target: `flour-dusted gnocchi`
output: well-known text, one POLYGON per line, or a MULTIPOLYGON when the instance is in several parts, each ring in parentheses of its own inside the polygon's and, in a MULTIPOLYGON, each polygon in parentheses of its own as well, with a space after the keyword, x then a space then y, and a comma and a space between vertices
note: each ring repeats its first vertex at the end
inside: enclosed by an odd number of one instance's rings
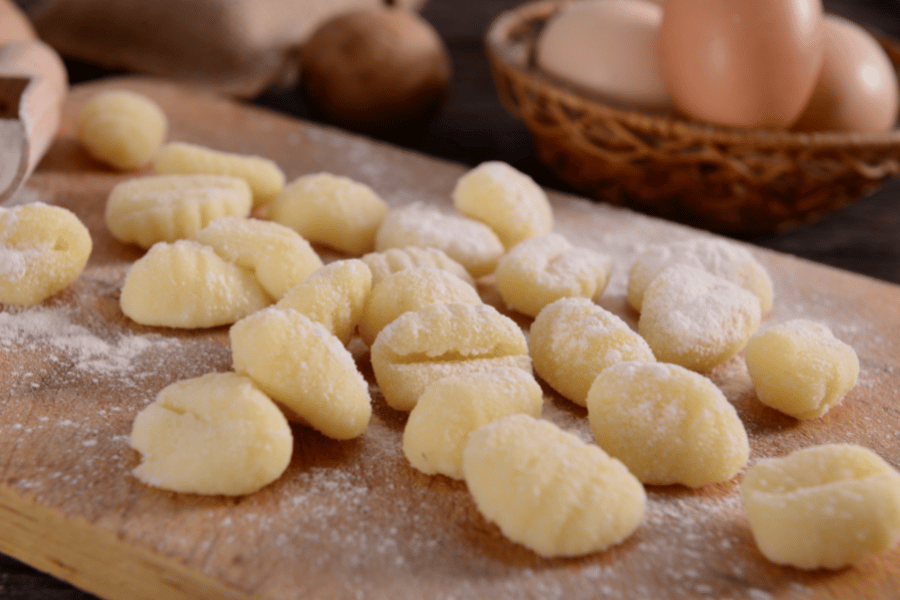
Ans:
POLYGON ((91 253, 93 245, 90 233, 76 215, 67 209, 42 203, 34 203, 7 209, 0 206, 0 303, 27 306, 37 304, 68 286, 81 275, 91 253))
POLYGON ((731 479, 748 462, 749 446, 747 433, 737 413, 719 388, 710 380, 697 373, 676 365, 657 362, 622 362, 609 367, 599 374, 590 388, 587 399, 588 419, 597 444, 610 454, 623 462, 642 483, 654 485, 682 484, 694 488, 731 479))
POLYGON ((452 193, 453 203, 460 213, 485 223, 494 230, 507 249, 526 239, 547 234, 552 231, 554 222, 552 208, 545 192, 533 179, 503 161, 487 161, 470 170, 458 180, 452 193))
POLYGON ((250 377, 260 389, 284 407, 289 419, 312 427, 328 437, 343 440, 360 436, 368 426, 372 410, 367 382, 357 368, 354 358, 338 339, 321 324, 294 310, 269 307, 236 322, 229 331, 235 370, 250 377))
POLYGON ((372 271, 373 285, 377 284, 380 280, 398 271, 409 268, 426 267, 439 268, 450 272, 470 284, 474 284, 474 280, 465 268, 459 263, 451 258, 444 252, 437 248, 409 246, 402 248, 390 248, 383 251, 367 253, 362 258, 372 271))
POLYGON ((745 358, 748 371, 760 401, 770 407, 800 419, 820 417, 841 402, 856 382, 859 371, 859 360, 853 348, 836 338, 827 326, 805 319, 794 319, 754 335, 745 347, 745 358))
POLYGON ((540 417, 543 401, 542 390, 531 374, 519 368, 503 367, 480 372, 451 375, 432 383, 427 387, 410 413, 403 434, 403 452, 414 468, 427 474, 441 474, 458 479, 463 479, 462 463, 463 449, 470 434, 481 426, 513 414, 525 413, 535 417, 540 417))
POLYGON ((274 161, 260 156, 217 150, 200 145, 182 142, 170 142, 161 147, 154 158, 153 167, 158 174, 211 174, 232 176, 243 179, 248 185, 252 193, 253 207, 257 208, 271 203, 285 185, 286 177, 282 169, 274 161))
POLYGON ((783 457, 764 459, 752 466, 743 477, 742 498, 755 542, 765 557, 776 563, 806 569, 836 569, 860 563, 871 557, 884 553, 900 542, 900 473, 869 448, 851 444, 827 444, 803 448, 783 457))
POLYGON ((759 298, 762 315, 768 314, 773 304, 773 285, 767 270, 746 248, 728 240, 716 238, 696 238, 653 246, 640 255, 632 266, 628 278, 627 296, 630 306, 641 312, 644 291, 654 278, 667 268, 679 263, 701 269, 730 281, 750 291, 759 298))
POLYGON ((705 372, 733 357, 744 348, 749 339, 757 330, 761 321, 761 311, 758 297, 732 282, 695 267, 679 264, 668 268, 658 275, 646 289, 643 299, 638 331, 647 342, 659 361, 677 364, 699 372, 705 372))
POLYGON ((476 279, 493 272, 500 258, 505 252, 504 246, 494 231, 484 223, 464 216, 445 213, 436 208, 420 202, 415 202, 404 206, 392 208, 385 216, 376 235, 376 251, 384 251, 393 248, 404 248, 409 246, 438 248, 463 266, 476 279))
POLYGON ((376 233, 389 207, 371 187, 347 177, 326 173, 317 173, 302 176, 285 186, 270 206, 269 218, 290 227, 312 242, 324 245, 352 256, 358 256, 374 250, 376 233))
POLYGON ((600 447, 586 442, 550 422, 522 414, 509 416, 479 428, 469 436, 463 452, 463 468, 464 478, 480 512, 489 520, 497 524, 506 537, 527 547, 543 557, 578 556, 607 549, 629 537, 642 523, 646 508, 646 494, 642 485, 621 462, 607 455, 600 447))
POLYGON ((220 217, 198 232, 196 240, 212 248, 222 257, 254 272, 259 282, 273 299, 280 299, 293 287, 304 280, 323 266, 322 260, 306 239, 290 228, 270 221, 238 217, 220 217))
POLYGON ((142 456, 141 462, 133 471, 134 476, 148 485, 177 492, 207 494, 242 495, 251 493, 276 480, 288 466, 293 450, 293 436, 289 425, 279 408, 246 377, 233 373, 211 373, 200 377, 176 382, 160 391, 154 402, 139 412, 134 421, 129 442, 142 456))
POLYGON ((414 312, 404 313, 380 332, 371 348, 371 360, 376 380, 388 405, 397 410, 411 411, 428 385, 451 374, 481 371, 498 367, 510 366, 532 372, 525 335, 516 323, 487 304, 457 303, 433 304, 414 312))
POLYGON ((548 305, 537 315, 530 328, 529 346, 535 372, 562 396, 583 407, 591 385, 598 374, 610 365, 624 361, 655 361, 654 355, 647 343, 619 317, 586 298, 573 297, 557 300, 548 305))
POLYGON ((128 90, 121 89, 102 92, 88 99, 78 110, 76 125, 79 141, 88 153, 96 159, 119 170, 138 170, 148 165, 165 140, 168 127, 167 117, 157 103, 146 95, 128 90))
POLYGON ((211 248, 192 240, 180 240, 173 243, 161 242, 152 246, 148 252, 131 266, 125 278, 120 297, 120 305, 124 314, 139 324, 180 328, 207 328, 231 324, 247 315, 271 304, 272 300, 258 282, 252 272, 222 258, 211 248))
POLYGON ((359 324, 359 333, 361 338, 367 345, 371 346, 382 329, 405 312, 415 311, 432 304, 458 302, 477 304, 483 302, 475 288, 448 271, 435 268, 413 268, 402 270, 383 279, 373 287, 359 324))
POLYGON ((501 258, 495 272, 496 287, 508 307, 529 316, 534 317, 547 305, 563 297, 582 297, 595 300, 603 291, 609 280, 612 269, 612 260, 608 255, 586 248, 575 248, 563 235, 551 233, 520 242, 501 258))
POLYGON ((105 210, 105 222, 110 232, 116 239, 128 243, 134 243, 145 249, 158 242, 173 242, 180 239, 191 239, 213 220, 226 216, 246 217, 250 214, 252 199, 250 189, 242 179, 227 176, 207 175, 170 175, 137 177, 118 184, 112 189, 107 199, 105 210))
POLYGON ((315 272, 302 282, 289 290, 275 305, 278 309, 293 309, 322 324, 345 345, 348 345, 363 316, 363 311, 371 291, 371 271, 360 259, 346 259, 333 262, 315 272))

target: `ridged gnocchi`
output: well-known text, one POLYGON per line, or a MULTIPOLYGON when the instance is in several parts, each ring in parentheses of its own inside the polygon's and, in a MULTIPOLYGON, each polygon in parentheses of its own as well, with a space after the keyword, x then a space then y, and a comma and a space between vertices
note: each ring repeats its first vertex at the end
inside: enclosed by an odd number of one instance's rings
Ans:
POLYGON ((633 533, 643 521, 646 509, 646 494, 642 485, 621 462, 607 455, 600 447, 586 442, 550 422, 522 414, 504 418, 479 428, 469 436, 463 452, 463 476, 480 512, 489 520, 497 524, 506 537, 527 547, 543 557, 570 557, 601 551, 621 542, 633 533))
POLYGON ((408 246, 401 248, 391 248, 378 252, 373 252, 365 254, 362 259, 369 267, 372 272, 373 280, 373 285, 377 284, 380 280, 398 271, 409 268, 426 267, 439 268, 450 272, 470 284, 474 284, 474 280, 462 265, 448 256, 445 252, 437 248, 408 246))
POLYGON ((247 315, 271 304, 272 300, 258 282, 252 272, 220 257, 212 248, 191 240, 180 240, 173 243, 161 242, 152 246, 145 255, 133 263, 126 275, 120 296, 120 306, 124 314, 139 324, 180 328, 207 328, 231 324, 247 315))
POLYGON ((67 209, 42 203, 34 203, 7 209, 0 206, 0 295, 0 303, 27 306, 35 305, 70 285, 81 275, 92 251, 93 243, 89 232, 76 215, 67 209))
POLYGON ((128 243, 134 243, 146 249, 158 242, 173 242, 180 239, 190 239, 214 220, 226 216, 247 217, 250 213, 252 201, 250 189, 244 181, 235 177, 212 175, 169 175, 137 177, 117 184, 108 195, 105 208, 105 222, 110 232, 116 239, 128 243))

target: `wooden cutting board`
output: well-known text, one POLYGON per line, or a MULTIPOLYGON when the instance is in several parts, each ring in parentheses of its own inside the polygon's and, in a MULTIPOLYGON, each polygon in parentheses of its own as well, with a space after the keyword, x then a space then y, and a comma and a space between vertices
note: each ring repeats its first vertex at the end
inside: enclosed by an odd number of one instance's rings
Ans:
MULTIPOLYGON (((365 347, 353 345, 360 368, 372 383, 374 414, 369 430, 355 441, 337 442, 297 425, 293 460, 283 477, 255 494, 239 498, 180 495, 146 487, 129 475, 140 459, 127 443, 133 416, 170 382, 232 367, 226 328, 190 332, 135 326, 118 309, 118 293, 128 267, 141 253, 110 238, 102 218, 106 193, 127 176, 106 170, 82 153, 71 126, 76 107, 93 93, 116 87, 134 88, 155 98, 171 118, 170 138, 274 158, 291 178, 320 170, 347 175, 371 185, 393 206, 420 199, 451 211, 450 190, 465 168, 283 116, 159 82, 116 79, 76 87, 67 102, 60 137, 20 197, 70 207, 90 228, 95 246, 89 265, 75 284, 37 307, 0 311, 0 504, 0 550, 105 598, 128 600, 144 598, 389 599, 624 598, 890 598, 900 589, 900 548, 860 566, 833 572, 807 572, 772 565, 755 549, 739 496, 739 479, 694 491, 677 486, 648 488, 647 518, 634 535, 612 550, 575 559, 546 560, 507 540, 479 514, 462 481, 423 475, 408 465, 399 446, 406 416, 389 408, 376 390, 365 347)), ((736 358, 710 373, 737 409, 751 437, 752 461, 818 443, 855 441, 874 450, 897 468, 900 463, 900 287, 754 248, 774 278, 776 303, 764 326, 800 316, 822 321, 857 350, 861 363, 860 379, 843 404, 819 420, 801 423, 763 407, 755 397, 742 358, 736 358)), ((551 194, 558 230, 576 244, 605 251, 614 258, 614 276, 600 303, 635 325, 637 316, 625 303, 625 279, 631 262, 647 244, 706 234, 575 197, 551 194)), ((545 386, 545 417, 590 440, 585 410, 559 398, 545 386)), ((480 287, 485 299, 502 307, 489 283, 480 287)))

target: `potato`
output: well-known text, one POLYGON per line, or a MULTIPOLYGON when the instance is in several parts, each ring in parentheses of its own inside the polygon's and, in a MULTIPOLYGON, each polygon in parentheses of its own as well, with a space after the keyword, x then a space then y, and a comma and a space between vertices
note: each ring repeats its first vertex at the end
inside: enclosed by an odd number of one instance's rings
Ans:
POLYGON ((451 66, 448 52, 435 30, 416 13, 396 8, 360 9, 342 14, 326 21, 315 30, 301 51, 301 85, 304 96, 311 108, 333 123, 353 129, 370 132, 379 132, 423 122, 433 117, 442 104, 451 80, 451 66))

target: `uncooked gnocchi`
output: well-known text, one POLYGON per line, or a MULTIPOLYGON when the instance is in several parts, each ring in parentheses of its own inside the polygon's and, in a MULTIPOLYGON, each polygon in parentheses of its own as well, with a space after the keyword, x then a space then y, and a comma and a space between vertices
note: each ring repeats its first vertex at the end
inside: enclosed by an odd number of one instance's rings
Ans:
POLYGON ((322 260, 305 239, 293 230, 277 223, 256 219, 237 217, 220 217, 198 232, 196 240, 203 244, 211 247, 222 257, 254 272, 259 282, 273 299, 279 300, 292 288, 304 280, 323 266, 322 260))
POLYGON ((588 419, 597 444, 612 456, 622 461, 642 483, 653 485, 681 484, 694 488, 731 479, 748 462, 749 444, 746 431, 737 413, 719 388, 709 379, 677 365, 648 362, 622 362, 609 367, 598 375, 587 396, 588 419))
POLYGON ((636 530, 643 520, 646 508, 646 494, 642 485, 621 462, 607 455, 600 447, 585 442, 548 421, 518 413, 481 427, 470 435, 463 451, 463 468, 464 478, 480 512, 489 520, 497 524, 506 537, 527 547, 543 557, 577 556, 604 550, 624 540, 636 530))
POLYGON ((856 382, 859 371, 859 360, 853 348, 836 338, 827 326, 805 319, 795 319, 754 335, 745 347, 745 359, 748 371, 759 399, 763 404, 800 419, 820 417, 841 402, 856 382))
POLYGON ((452 374, 481 371, 497 367, 510 366, 532 372, 525 335, 516 323, 487 304, 458 303, 434 304, 413 312, 404 313, 380 332, 371 348, 371 360, 376 380, 388 405, 397 410, 408 411, 412 409, 427 386, 441 378, 452 374))
POLYGON ((271 203, 284 186, 286 179, 284 172, 274 161, 260 156, 217 150, 200 145, 181 142, 171 142, 159 148, 153 163, 156 174, 209 174, 226 175, 241 178, 247 183, 252 193, 254 209, 271 203))
POLYGON ((271 304, 272 300, 258 282, 252 272, 220 257, 212 248, 191 240, 180 240, 170 244, 163 242, 153 245, 145 255, 133 263, 126 275, 120 297, 120 305, 124 314, 139 324, 180 328, 205 328, 231 324, 247 315, 271 304))
POLYGON ((537 315, 530 328, 529 346, 535 372, 562 396, 583 407, 591 385, 598 374, 610 365, 624 361, 655 361, 654 355, 646 342, 619 317, 588 299, 575 297, 560 299, 548 305, 537 315))
POLYGON ((141 462, 133 471, 134 476, 148 485, 177 492, 207 494, 240 495, 252 493, 277 479, 288 466, 293 450, 293 436, 287 420, 277 406, 246 377, 232 373, 211 373, 200 377, 176 382, 162 389, 153 402, 136 415, 128 442, 143 456, 141 462))
POLYGON ((284 187, 270 206, 269 218, 293 229, 312 242, 324 245, 352 256, 358 256, 374 250, 376 233, 389 207, 371 187, 346 177, 325 173, 318 173, 300 177, 284 187))
POLYGON ((360 259, 347 259, 333 262, 315 272, 302 282, 291 289, 274 305, 280 309, 293 309, 322 324, 346 346, 350 341, 363 317, 363 311, 371 290, 371 272, 360 259))
POLYGON ((630 306, 641 312, 644 293, 648 285, 665 269, 679 263, 701 269, 730 281, 750 291, 759 298, 762 315, 769 313, 773 303, 773 288, 771 279, 765 267, 755 259, 747 249, 727 240, 716 238, 697 238, 655 246, 648 249, 637 258, 630 271, 627 287, 627 295, 630 306))
POLYGON ((699 372, 705 372, 733 357, 744 348, 749 339, 757 330, 761 321, 760 303, 757 296, 730 281, 694 267, 679 264, 668 268, 658 275, 646 289, 643 299, 638 331, 646 341, 659 361, 677 364, 699 372))
POLYGON ((480 427, 510 415, 522 413, 537 417, 541 414, 543 399, 541 388, 530 373, 518 368, 506 367, 480 372, 452 375, 436 381, 427 387, 410 413, 403 434, 403 452, 414 468, 427 474, 441 474, 458 479, 463 479, 462 463, 463 449, 470 434, 480 427))
POLYGON ((365 254, 362 259, 369 267, 372 272, 374 286, 383 278, 404 269, 422 267, 431 267, 446 270, 467 282, 474 285, 474 280, 464 267, 441 250, 436 248, 408 246, 403 248, 390 248, 380 252, 373 252, 365 254))
POLYGON ((551 233, 538 237, 533 237, 517 244, 499 261, 495 274, 496 288, 508 307, 529 316, 534 317, 547 305, 563 297, 582 297, 595 300, 603 291, 609 280, 613 268, 610 256, 585 248, 576 248, 560 234, 551 233))
POLYGON ((29 306, 39 303, 69 285, 81 275, 92 250, 92 239, 87 229, 74 213, 64 208, 40 203, 34 203, 7 209, 0 206, 0 303, 29 306))
POLYGON ((504 246, 493 230, 482 222, 459 215, 448 214, 419 201, 405 206, 392 208, 385 216, 376 235, 376 251, 384 251, 390 248, 404 248, 410 246, 439 248, 454 260, 463 265, 472 277, 477 279, 493 272, 500 258, 505 252, 504 246))
POLYGON ((454 205, 460 213, 484 223, 493 229, 508 250, 523 240, 550 233, 553 228, 553 213, 546 194, 530 177, 502 161, 487 161, 470 170, 458 180, 452 194, 454 205))
POLYGON ((385 278, 372 288, 359 324, 359 333, 361 338, 367 345, 371 346, 382 329, 405 312, 415 311, 432 304, 458 302, 477 304, 483 302, 475 288, 448 271, 435 268, 413 268, 400 271, 385 278))
POLYGON ((343 440, 360 436, 368 426, 372 410, 367 382, 358 370, 353 357, 340 341, 321 324, 294 310, 269 307, 250 315, 234 324, 229 331, 235 370, 250 377, 259 388, 286 409, 288 419, 310 426, 328 437, 343 440))
POLYGON ((173 242, 177 240, 193 238, 203 228, 216 219, 226 216, 246 217, 250 213, 252 201, 250 189, 242 179, 227 176, 207 175, 171 175, 167 176, 149 176, 134 178, 116 185, 108 196, 105 209, 105 222, 110 232, 116 239, 128 243, 135 243, 145 249, 158 242, 173 242))
POLYGON ((804 569, 841 569, 886 552, 900 542, 900 473, 874 452, 861 446, 849 444, 826 444, 800 449, 784 457, 764 459, 752 466, 743 477, 742 496, 753 537, 760 551, 772 562, 804 569))
POLYGON ((168 124, 166 115, 155 101, 143 94, 123 89, 106 91, 91 97, 79 108, 76 124, 79 141, 88 153, 96 159, 119 170, 136 170, 148 165, 165 140, 168 124))

